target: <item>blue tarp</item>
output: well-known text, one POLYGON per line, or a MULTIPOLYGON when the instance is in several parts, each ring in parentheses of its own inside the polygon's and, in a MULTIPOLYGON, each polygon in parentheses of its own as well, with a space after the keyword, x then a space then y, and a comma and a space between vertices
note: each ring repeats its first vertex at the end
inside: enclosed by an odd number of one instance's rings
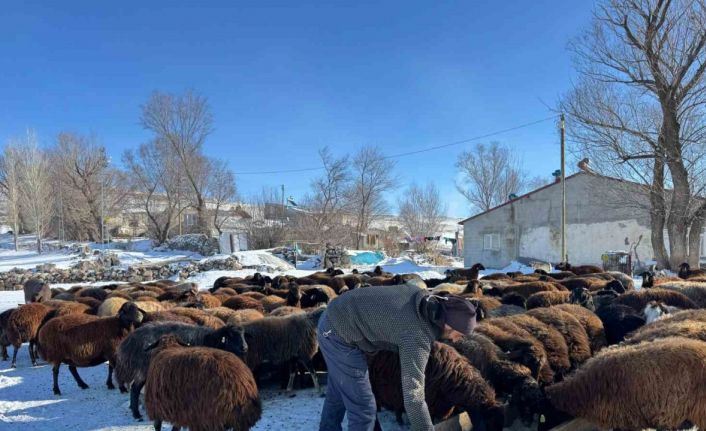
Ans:
POLYGON ((383 252, 368 251, 356 254, 350 257, 351 264, 356 265, 374 265, 382 261, 385 257, 383 252))

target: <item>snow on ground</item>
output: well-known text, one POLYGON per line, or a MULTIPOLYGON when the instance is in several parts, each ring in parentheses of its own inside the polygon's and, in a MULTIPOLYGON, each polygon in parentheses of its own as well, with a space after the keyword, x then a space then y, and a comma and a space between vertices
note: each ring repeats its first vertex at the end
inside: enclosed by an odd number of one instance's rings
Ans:
MULTIPOLYGON (((90 368, 79 368, 79 373, 89 386, 85 391, 78 388, 65 365, 60 371, 59 380, 62 396, 55 396, 52 392, 51 366, 45 365, 31 367, 26 349, 24 345, 18 355, 18 369, 8 369, 9 362, 0 362, 0 428, 4 431, 25 431, 68 430, 74 431, 109 430, 153 431, 151 421, 135 422, 129 411, 129 396, 116 390, 107 390, 105 386, 107 367, 103 365, 90 368)), ((313 389, 296 390, 293 398, 274 388, 264 388, 260 393, 263 404, 263 415, 252 431, 305 431, 317 429, 324 399, 313 389)), ((393 413, 384 412, 379 416, 383 427, 387 431, 399 431, 409 429, 396 424, 393 413)), ((144 405, 140 408, 144 414, 144 405)))

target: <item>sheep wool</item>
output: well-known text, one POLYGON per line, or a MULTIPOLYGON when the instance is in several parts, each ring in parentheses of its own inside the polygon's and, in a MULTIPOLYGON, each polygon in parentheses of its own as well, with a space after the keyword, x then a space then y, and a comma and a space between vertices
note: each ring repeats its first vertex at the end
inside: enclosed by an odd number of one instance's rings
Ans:
POLYGON ((167 337, 162 339, 151 360, 147 376, 145 395, 145 406, 149 417, 155 421, 155 427, 160 426, 162 421, 167 421, 176 427, 187 428, 192 431, 206 431, 231 428, 237 431, 247 431, 261 418, 261 405, 254 377, 245 364, 233 354, 215 349, 202 347, 181 347, 175 337, 167 337))
POLYGON ((706 343, 677 337, 629 346, 604 350, 589 361, 568 379, 545 389, 550 401, 556 409, 587 420, 602 428, 637 429, 655 428, 660 429, 681 429, 688 423, 701 429, 706 427, 706 385, 706 343))

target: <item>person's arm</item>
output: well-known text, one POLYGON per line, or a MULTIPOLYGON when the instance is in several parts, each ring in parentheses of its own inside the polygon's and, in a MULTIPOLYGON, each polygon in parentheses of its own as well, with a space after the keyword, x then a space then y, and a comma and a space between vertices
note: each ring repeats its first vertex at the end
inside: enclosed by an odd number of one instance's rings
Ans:
POLYGON ((434 427, 425 400, 425 370, 429 357, 431 344, 415 338, 416 339, 405 339, 400 342, 399 348, 399 352, 401 371, 401 381, 404 400, 404 404, 411 426, 412 431, 433 431, 434 427))

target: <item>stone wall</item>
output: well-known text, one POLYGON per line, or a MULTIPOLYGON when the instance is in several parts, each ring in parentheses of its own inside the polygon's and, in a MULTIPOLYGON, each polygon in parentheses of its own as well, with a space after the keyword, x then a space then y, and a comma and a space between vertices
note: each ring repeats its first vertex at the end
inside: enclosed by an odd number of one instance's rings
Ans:
POLYGON ((242 266, 234 255, 223 259, 210 259, 199 262, 188 261, 175 263, 132 266, 127 267, 117 266, 118 262, 117 257, 113 255, 103 255, 96 259, 90 260, 83 260, 68 269, 57 268, 52 264, 39 265, 34 269, 23 269, 15 268, 9 271, 0 273, 0 290, 21 290, 25 282, 31 278, 38 278, 50 284, 63 283, 88 283, 100 281, 131 282, 141 282, 168 278, 177 275, 182 279, 187 278, 198 273, 213 270, 240 270, 242 266))

